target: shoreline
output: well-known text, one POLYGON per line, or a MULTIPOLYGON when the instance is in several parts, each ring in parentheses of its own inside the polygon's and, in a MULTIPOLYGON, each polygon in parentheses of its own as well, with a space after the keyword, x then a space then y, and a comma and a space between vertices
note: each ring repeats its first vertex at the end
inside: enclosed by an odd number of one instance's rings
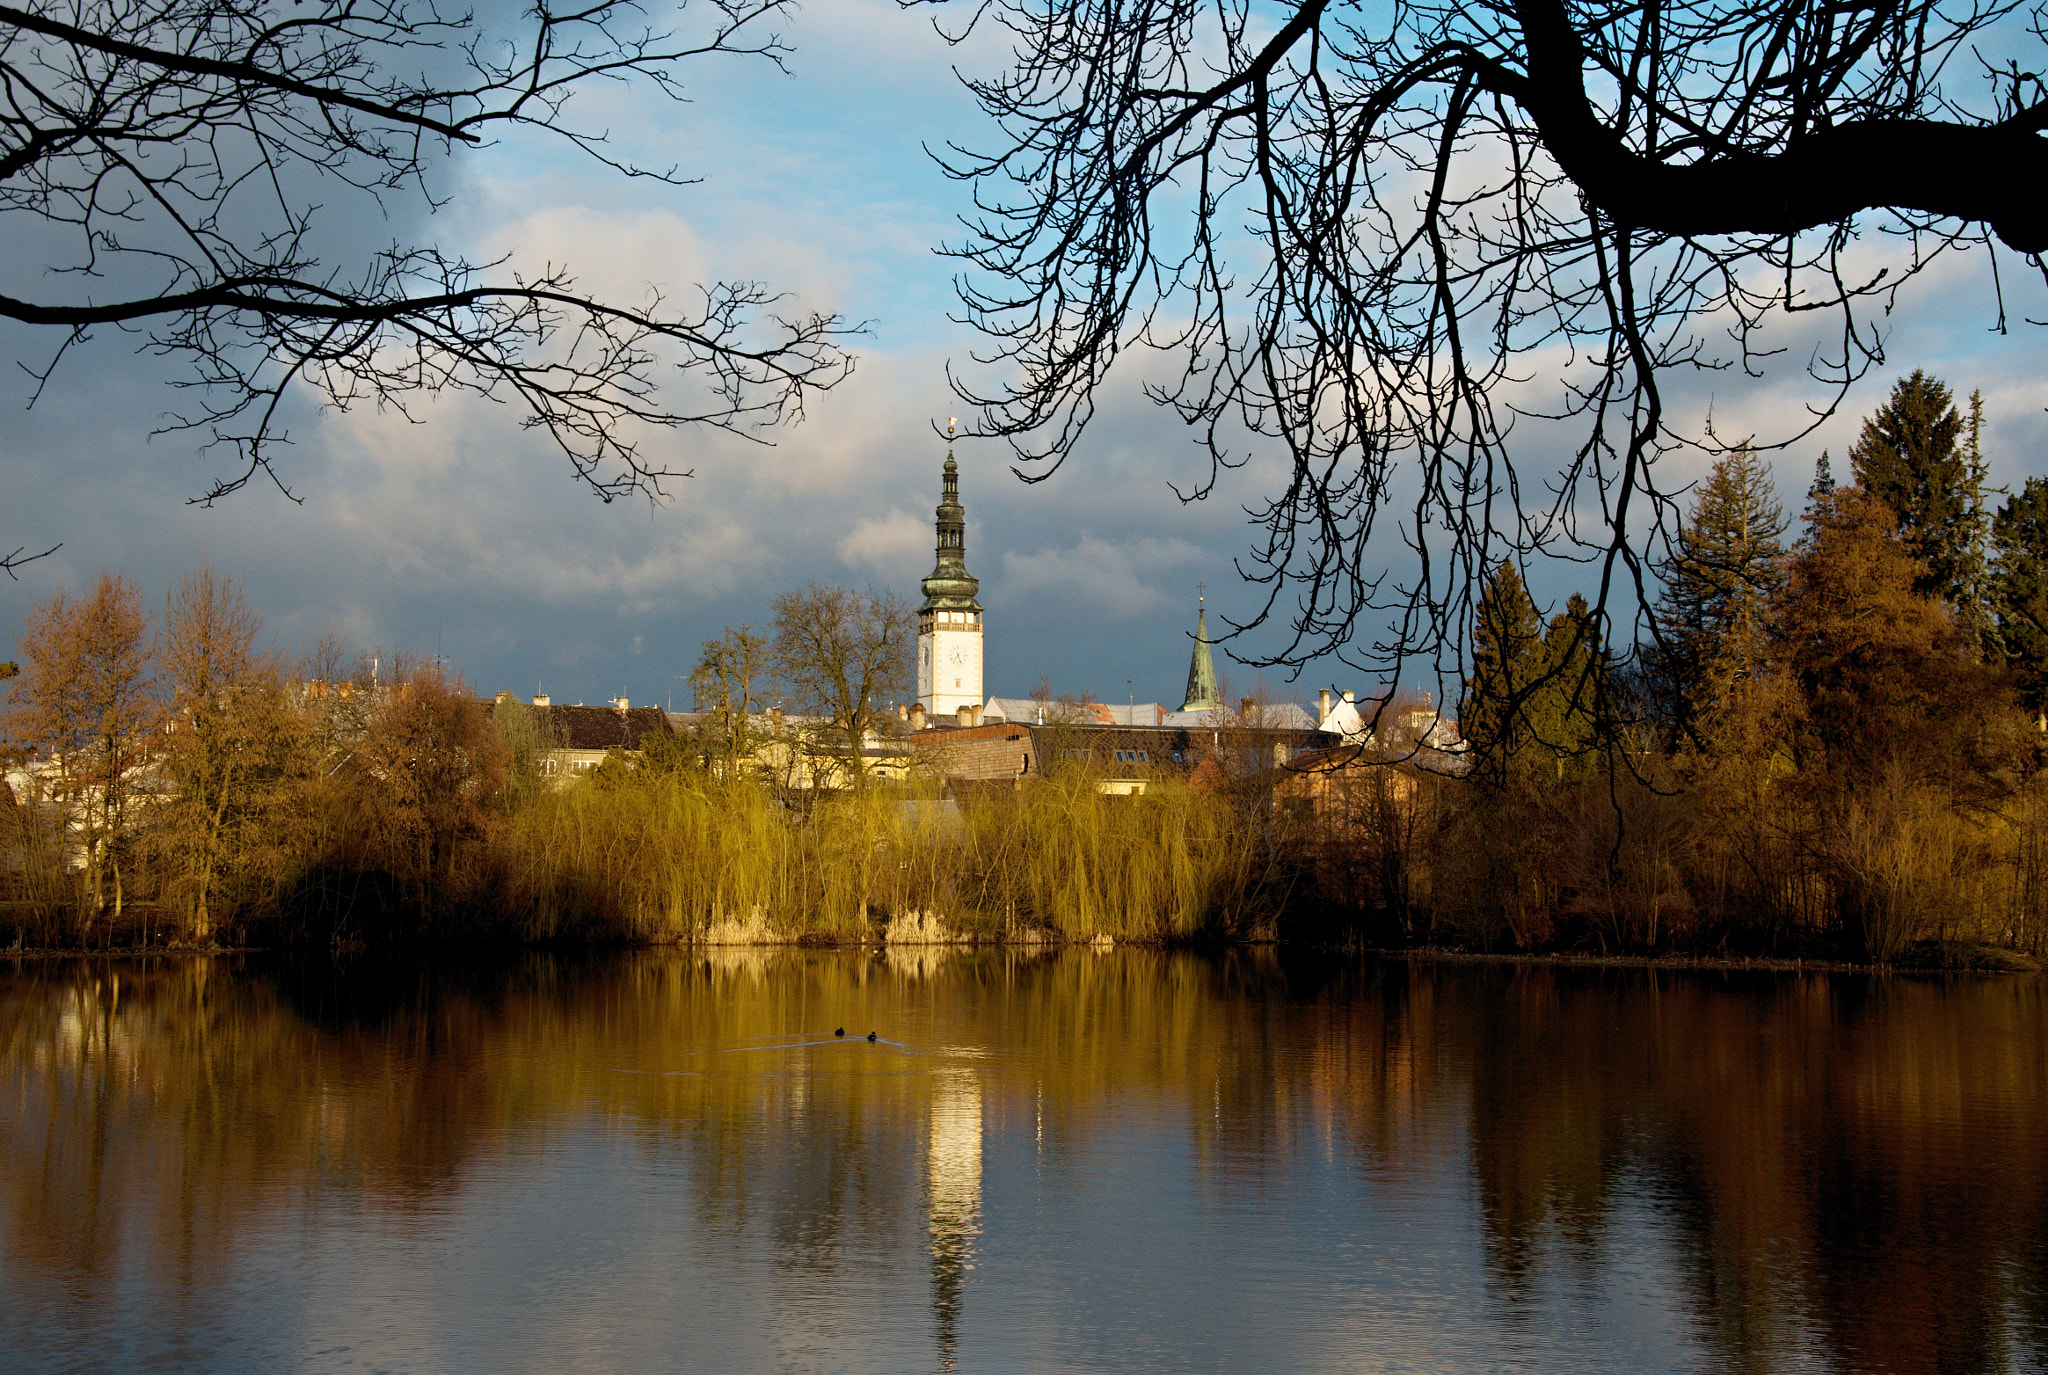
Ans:
POLYGON ((169 946, 89 949, 42 947, 0 949, 0 959, 14 960, 202 958, 312 954, 334 959, 462 954, 499 956, 540 951, 586 953, 609 952, 744 950, 757 951, 1011 950, 1034 953, 1077 950, 1100 954, 1121 949, 1218 953, 1234 950, 1287 948, 1332 959, 1366 959, 1452 965, 1496 965, 1591 969, 1850 974, 2026 974, 2043 972, 2042 961, 2025 953, 1994 946, 1958 946, 1968 962, 1903 961, 1886 964, 1805 957, 1663 954, 1642 955, 1571 952, 1483 952, 1431 947, 1397 948, 1337 944, 1315 945, 1258 939, 1205 945, 1075 939, 1022 942, 1002 940, 910 941, 808 939, 788 941, 696 942, 691 941, 595 944, 422 945, 330 951, 277 946, 169 946))

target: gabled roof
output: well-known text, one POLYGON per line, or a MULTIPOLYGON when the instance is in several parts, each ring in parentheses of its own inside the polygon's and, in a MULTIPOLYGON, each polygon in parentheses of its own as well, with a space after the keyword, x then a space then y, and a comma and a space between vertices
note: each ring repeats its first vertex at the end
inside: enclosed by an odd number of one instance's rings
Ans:
POLYGON ((672 736, 674 732, 664 711, 658 707, 631 708, 623 712, 613 707, 553 705, 529 708, 551 733, 557 748, 590 751, 613 749, 638 750, 643 748, 643 738, 649 735, 672 736))

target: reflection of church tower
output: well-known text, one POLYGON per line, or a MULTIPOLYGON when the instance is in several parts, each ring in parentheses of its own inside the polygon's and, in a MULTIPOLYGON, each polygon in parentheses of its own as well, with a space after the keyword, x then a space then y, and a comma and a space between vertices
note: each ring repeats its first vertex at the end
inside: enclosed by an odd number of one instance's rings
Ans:
POLYGON ((918 700, 933 721, 955 714, 961 705, 982 705, 983 661, 982 607, 976 598, 979 581, 968 573, 964 561, 964 510, 958 499, 957 467, 950 443, 952 426, 949 422, 949 445, 943 472, 942 501, 936 509, 937 559, 933 572, 921 582, 926 597, 919 611, 918 700))
POLYGON ((1204 598, 1198 597, 1198 621, 1184 701, 1180 711, 1216 710, 1222 707, 1209 641, 1207 636, 1204 598))
POLYGON ((979 1078, 970 1071, 939 1078, 932 1101, 928 1151, 929 1230, 933 1275, 933 1305, 940 1370, 953 1369, 965 1273, 972 1268, 974 1238, 978 1234, 982 1179, 982 1098, 979 1078))

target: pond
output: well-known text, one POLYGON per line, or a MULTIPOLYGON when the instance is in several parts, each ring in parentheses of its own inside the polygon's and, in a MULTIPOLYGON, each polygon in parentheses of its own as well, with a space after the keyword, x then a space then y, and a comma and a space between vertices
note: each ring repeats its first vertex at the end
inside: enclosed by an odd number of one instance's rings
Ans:
POLYGON ((256 959, 19 962, 0 967, 0 1296, 6 1369, 559 1371, 2022 1370, 2048 1365, 2048 983, 2038 976, 1929 978, 1424 964, 1248 951, 1212 957, 1139 951, 987 952, 898 948, 880 952, 731 949, 349 966, 256 959))

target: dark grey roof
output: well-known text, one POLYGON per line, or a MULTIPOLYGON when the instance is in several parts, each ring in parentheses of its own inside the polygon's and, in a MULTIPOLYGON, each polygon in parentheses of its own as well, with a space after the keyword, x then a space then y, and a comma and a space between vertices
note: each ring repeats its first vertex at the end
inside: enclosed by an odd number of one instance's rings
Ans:
POLYGON ((631 708, 622 712, 612 706, 554 706, 529 708, 550 734, 556 747, 577 750, 642 749, 644 736, 652 735, 672 736, 674 732, 664 711, 658 707, 631 708))

